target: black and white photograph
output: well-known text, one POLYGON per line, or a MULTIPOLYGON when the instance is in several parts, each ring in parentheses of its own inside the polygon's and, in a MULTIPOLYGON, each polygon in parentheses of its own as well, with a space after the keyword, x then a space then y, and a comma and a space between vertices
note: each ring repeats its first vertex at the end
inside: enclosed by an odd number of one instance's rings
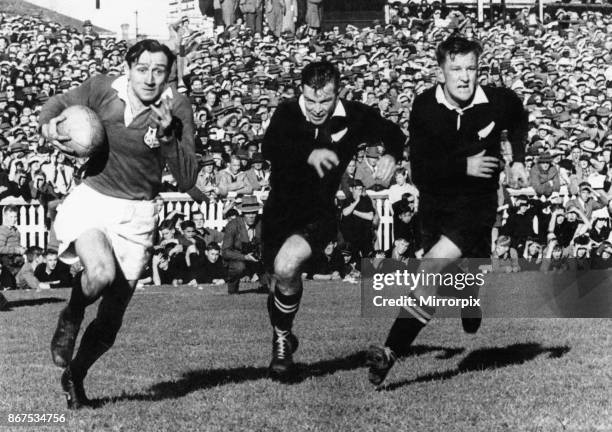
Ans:
POLYGON ((0 0, 0 431, 407 432, 612 432, 612 0, 0 0))

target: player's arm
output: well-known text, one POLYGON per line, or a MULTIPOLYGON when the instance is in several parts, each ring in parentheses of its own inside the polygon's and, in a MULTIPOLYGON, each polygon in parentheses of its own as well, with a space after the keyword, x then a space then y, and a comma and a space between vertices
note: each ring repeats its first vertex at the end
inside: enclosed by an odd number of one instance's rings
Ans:
POLYGON ((52 96, 43 106, 39 118, 40 132, 44 138, 62 151, 68 154, 72 153, 71 149, 63 145, 63 142, 67 141, 71 138, 60 135, 57 131, 57 124, 65 119, 60 115, 67 107, 75 105, 83 105, 91 108, 91 100, 95 97, 91 94, 96 88, 101 86, 100 78, 92 77, 84 82, 79 86, 65 93, 52 96))
POLYGON ((520 177, 525 183, 528 179, 524 166, 525 150, 529 128, 528 121, 528 113, 525 109, 519 97, 511 90, 506 90, 503 95, 506 100, 507 106, 506 119, 508 119, 508 139, 511 145, 513 154, 513 162, 512 167, 515 177, 520 177))
POLYGON ((100 77, 92 77, 83 82, 81 85, 64 93, 52 96, 42 107, 39 117, 39 123, 41 127, 48 123, 54 118, 60 115, 63 110, 70 106, 77 105, 82 105, 87 106, 93 109, 91 102, 96 96, 92 93, 102 85, 100 77))
POLYGON ((171 106, 172 102, 165 98, 159 108, 153 107, 153 111, 163 119, 158 125, 158 138, 161 144, 161 153, 176 181, 181 192, 189 191, 196 184, 198 172, 198 166, 195 154, 193 112, 187 98, 180 97, 177 103, 171 106))

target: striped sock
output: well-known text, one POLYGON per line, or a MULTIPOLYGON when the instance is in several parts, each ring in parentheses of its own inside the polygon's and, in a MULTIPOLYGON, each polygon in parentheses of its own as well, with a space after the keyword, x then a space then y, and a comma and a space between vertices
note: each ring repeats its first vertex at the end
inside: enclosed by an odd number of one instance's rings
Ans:
POLYGON ((385 346, 390 348, 394 353, 399 355, 405 352, 415 339, 421 330, 428 324, 432 317, 434 310, 426 310, 428 309, 414 305, 401 308, 399 313, 390 330, 386 341, 385 346))
POLYGON ((294 319, 298 311, 303 290, 301 288, 296 294, 290 295, 285 295, 279 291, 278 281, 273 291, 268 298, 268 310, 272 326, 281 330, 290 330, 294 319))

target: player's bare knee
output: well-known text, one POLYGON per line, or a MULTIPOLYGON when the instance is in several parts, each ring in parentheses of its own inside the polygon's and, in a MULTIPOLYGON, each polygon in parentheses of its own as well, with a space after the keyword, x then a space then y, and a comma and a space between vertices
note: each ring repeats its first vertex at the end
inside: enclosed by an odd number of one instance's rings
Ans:
POLYGON ((301 237, 296 235, 291 237, 290 237, 280 250, 275 260, 274 265, 275 274, 280 278, 286 281, 292 281, 299 277, 302 266, 311 255, 310 245, 301 237))
POLYGON ((275 261, 275 273, 279 278, 287 283, 297 280, 299 280, 300 276, 301 269, 305 261, 299 257, 293 256, 291 257, 287 257, 284 259, 280 259, 275 261))
POLYGON ((89 266, 85 269, 86 279, 87 283, 83 285, 83 291, 86 296, 92 296, 96 295, 105 288, 111 285, 115 278, 115 270, 114 265, 102 262, 98 262, 89 266))

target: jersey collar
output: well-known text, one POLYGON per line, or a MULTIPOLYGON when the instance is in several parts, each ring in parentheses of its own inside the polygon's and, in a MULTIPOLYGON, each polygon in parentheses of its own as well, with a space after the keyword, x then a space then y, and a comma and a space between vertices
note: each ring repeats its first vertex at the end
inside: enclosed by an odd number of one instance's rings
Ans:
POLYGON ((463 108, 457 107, 448 102, 444 93, 443 87, 440 83, 436 89, 435 97, 437 102, 445 106, 449 109, 461 113, 476 105, 481 104, 485 104, 489 102, 489 101, 481 86, 477 85, 474 96, 471 103, 467 106, 463 108))
MULTIPOLYGON (((127 127, 132 122, 134 117, 128 97, 128 86, 129 84, 127 75, 121 75, 110 85, 117 93, 117 97, 123 101, 125 106, 124 117, 124 122, 127 127)), ((165 98, 173 99, 174 95, 172 91, 171 87, 167 87, 160 97, 153 105, 157 106, 161 105, 161 101, 165 98)))
MULTIPOLYGON (((346 117, 346 111, 341 99, 338 102, 331 117, 346 117)), ((306 110, 304 96, 302 95, 298 98, 298 103, 302 113, 306 120, 310 121, 309 117, 306 110)))

